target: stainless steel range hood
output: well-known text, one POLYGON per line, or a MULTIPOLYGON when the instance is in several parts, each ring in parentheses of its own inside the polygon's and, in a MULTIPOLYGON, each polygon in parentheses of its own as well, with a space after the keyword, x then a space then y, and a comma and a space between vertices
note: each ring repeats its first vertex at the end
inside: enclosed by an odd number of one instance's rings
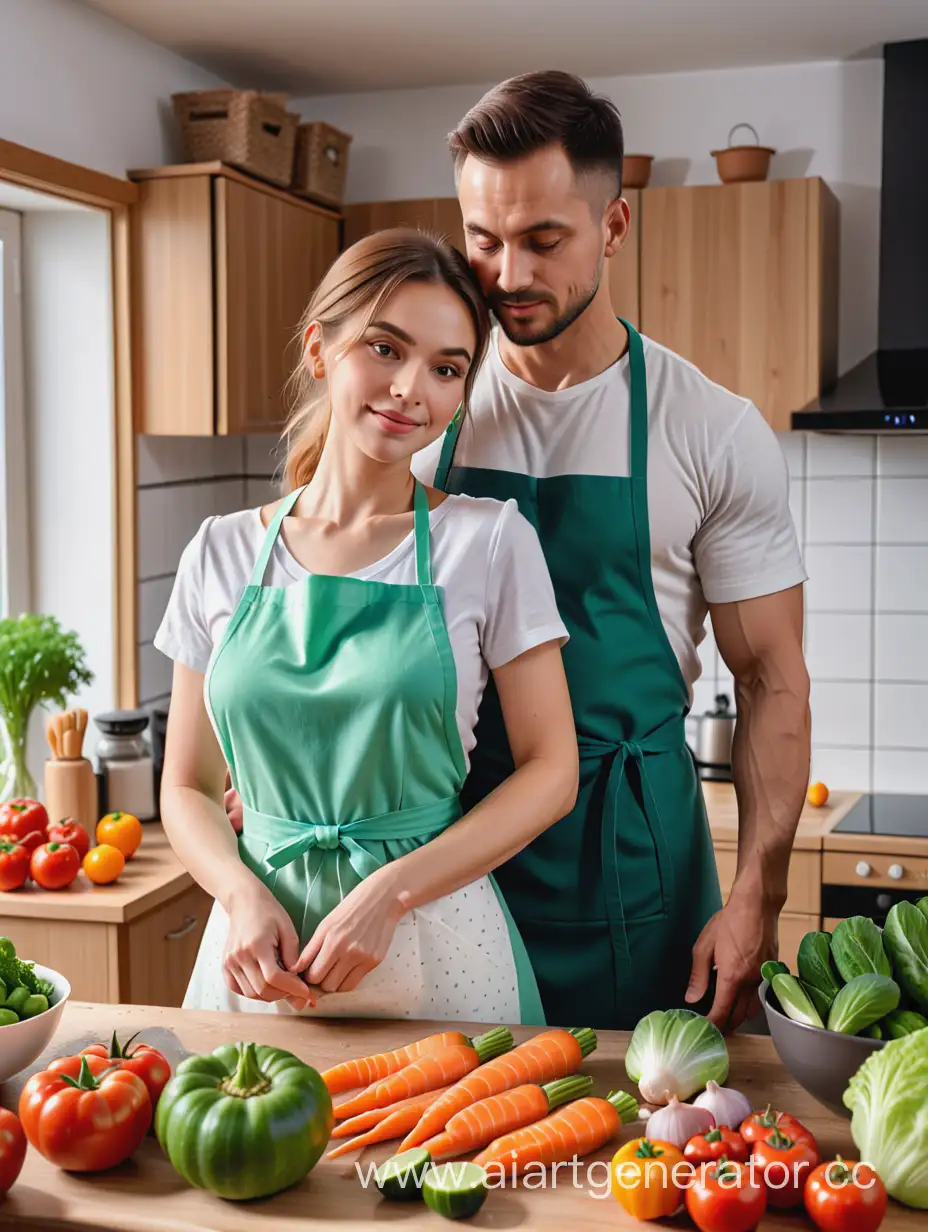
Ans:
POLYGON ((839 378, 817 401, 792 414, 793 429, 849 433, 928 433, 928 156, 928 39, 885 45, 885 62, 881 204, 878 350, 839 378))

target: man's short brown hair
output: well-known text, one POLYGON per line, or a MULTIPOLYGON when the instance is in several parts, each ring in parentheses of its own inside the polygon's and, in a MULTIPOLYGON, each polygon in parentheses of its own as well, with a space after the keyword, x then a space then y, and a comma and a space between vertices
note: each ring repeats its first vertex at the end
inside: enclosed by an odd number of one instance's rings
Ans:
POLYGON ((523 74, 507 80, 491 89, 464 117, 448 138, 454 161, 456 178, 467 155, 490 162, 512 162, 552 145, 562 146, 577 176, 601 172, 610 180, 610 197, 621 195, 624 140, 620 115, 612 100, 594 93, 582 79, 565 71, 550 70, 523 74))

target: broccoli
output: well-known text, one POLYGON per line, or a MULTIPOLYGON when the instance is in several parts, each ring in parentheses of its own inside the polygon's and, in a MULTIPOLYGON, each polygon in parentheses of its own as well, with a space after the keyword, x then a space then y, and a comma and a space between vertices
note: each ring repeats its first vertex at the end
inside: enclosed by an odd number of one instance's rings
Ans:
POLYGON ((43 994, 51 1004, 54 998, 54 988, 49 982, 34 973, 34 964, 17 959, 14 945, 9 938, 0 937, 0 981, 6 988, 7 994, 18 985, 22 985, 29 989, 31 994, 43 994))

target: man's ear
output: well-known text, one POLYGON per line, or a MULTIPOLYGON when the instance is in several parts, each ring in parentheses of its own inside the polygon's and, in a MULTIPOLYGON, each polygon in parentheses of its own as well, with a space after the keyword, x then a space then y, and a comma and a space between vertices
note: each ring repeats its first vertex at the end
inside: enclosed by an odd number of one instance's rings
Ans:
POLYGON ((314 379, 321 380, 325 378, 325 364, 322 349, 322 334, 320 324, 314 321, 305 329, 303 337, 303 361, 314 379))
POLYGON ((607 206, 605 213, 605 223, 607 231, 607 240, 605 250, 605 257, 613 257, 625 243, 628 237, 630 226, 630 213, 627 201, 623 197, 613 199, 607 206))

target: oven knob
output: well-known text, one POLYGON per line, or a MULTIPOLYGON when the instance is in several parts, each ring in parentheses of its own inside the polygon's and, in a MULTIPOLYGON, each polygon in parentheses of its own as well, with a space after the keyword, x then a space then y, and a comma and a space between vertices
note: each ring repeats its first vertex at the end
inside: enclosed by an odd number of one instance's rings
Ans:
POLYGON ((867 861, 859 861, 856 866, 855 871, 858 876, 862 878, 868 877, 872 871, 871 866, 867 861))
POLYGON ((877 894, 876 900, 876 904, 879 910, 887 913, 893 904, 893 896, 887 893, 877 894))
POLYGON ((888 876, 894 880, 900 880, 904 877, 905 873, 904 867, 897 863, 893 863, 887 870, 888 876))

